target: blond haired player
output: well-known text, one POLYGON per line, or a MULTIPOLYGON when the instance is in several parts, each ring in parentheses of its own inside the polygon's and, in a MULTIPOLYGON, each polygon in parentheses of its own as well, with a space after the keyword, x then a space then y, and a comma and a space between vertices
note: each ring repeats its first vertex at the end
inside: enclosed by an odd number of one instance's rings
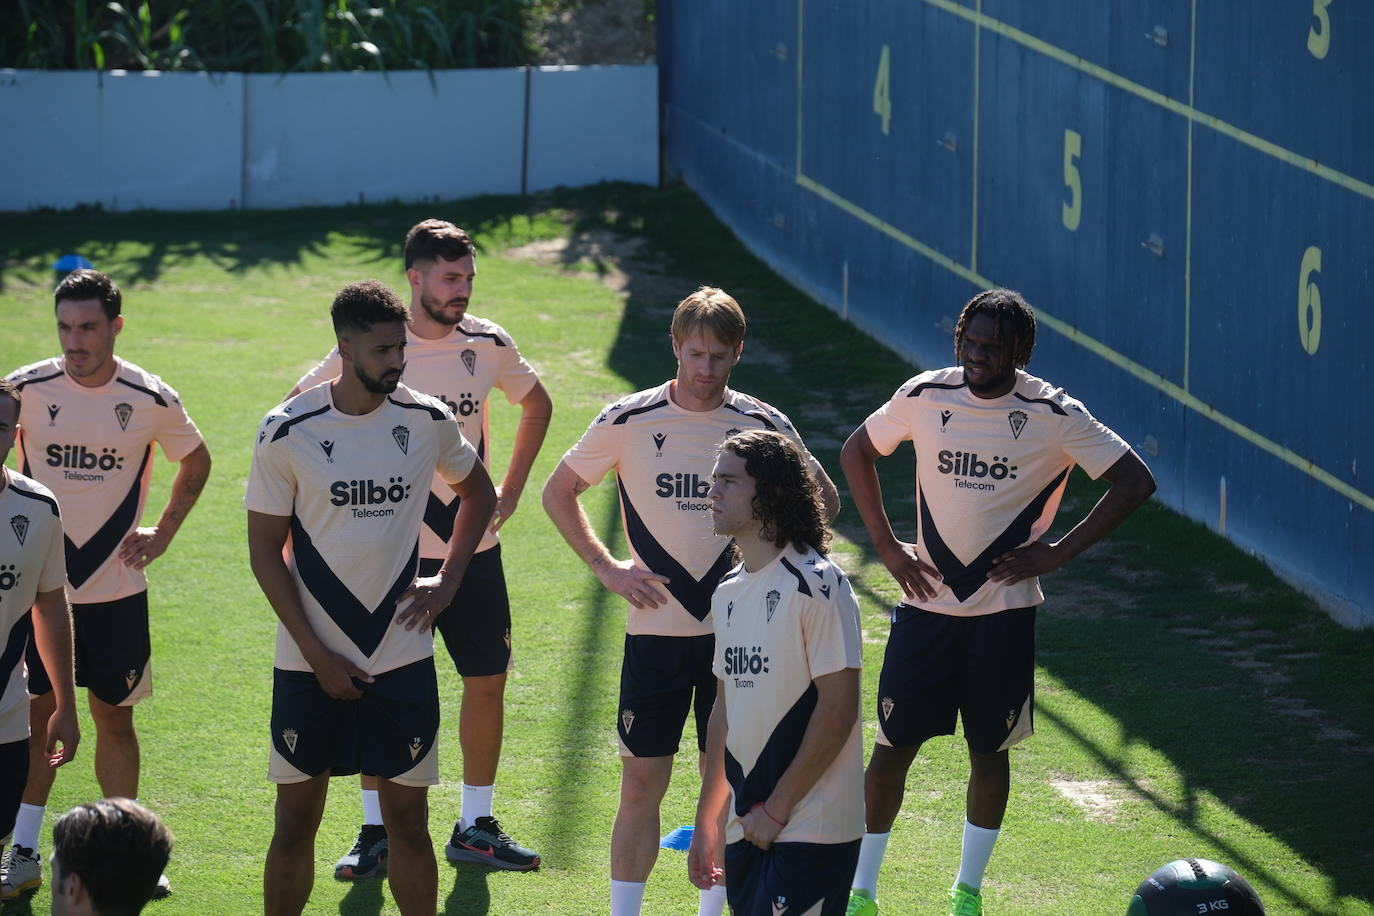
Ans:
MULTIPOLYGON (((146 568, 165 552, 204 488, 211 466, 210 452, 175 391, 158 377, 114 355, 115 341, 124 326, 121 291, 107 275, 86 268, 68 274, 54 291, 55 314, 62 355, 21 368, 8 377, 24 395, 17 452, 22 471, 52 490, 62 508, 69 596, 73 614, 76 684, 86 687, 95 730, 95 773, 104 795, 133 798, 138 794, 141 757, 133 707, 152 692, 146 568), (178 467, 167 502, 154 527, 139 527, 153 470, 155 442, 178 467)), ((35 849, 54 774, 42 759, 45 727, 55 703, 39 656, 29 652, 32 736, 28 784, 16 826, 15 845, 35 849)), ((12 854, 8 872, 36 885, 41 879, 40 858, 22 861, 12 854)), ((164 877, 158 896, 170 891, 164 877)))
MULTIPOLYGON (((540 855, 510 839, 493 813, 494 785, 503 739, 505 685, 512 658, 511 614, 497 531, 514 514, 552 414, 551 398, 505 328, 467 312, 476 274, 475 251, 468 233, 448 222, 428 218, 407 232, 403 259, 411 292, 406 332, 407 354, 405 385, 445 401, 486 467, 490 465, 489 400, 495 390, 522 412, 502 483, 497 488, 497 510, 475 553, 453 602, 436 626, 464 683, 458 730, 463 760, 461 808, 445 851, 448 860, 476 862, 496 868, 522 871, 539 867, 540 855)), ((336 863, 335 876, 345 880, 385 875, 390 848, 378 803, 375 777, 362 776, 364 823, 351 850, 336 863)), ((427 498, 421 537, 421 575, 433 574, 445 556, 460 502, 448 485, 436 475, 427 498)), ((297 383, 296 392, 340 375, 341 364, 337 349, 297 383)))
POLYGON ((437 869, 428 833, 427 787, 438 782, 438 700, 431 627, 451 601, 496 503, 490 480, 445 404, 400 384, 406 346, 404 307, 394 293, 374 280, 343 287, 330 309, 344 366, 340 378, 311 388, 269 412, 260 427, 245 498, 251 568, 280 621, 274 667, 270 777, 277 785, 276 823, 264 874, 265 911, 271 916, 302 912, 313 884, 313 850, 330 776, 368 772, 381 777, 378 796, 397 856, 388 873, 392 892, 403 915, 434 914, 437 901, 437 869), (437 472, 463 500, 445 559, 436 576, 417 579, 421 519, 430 482, 437 472))
MULTIPOLYGON (((738 302, 720 289, 703 287, 678 304, 671 323, 671 341, 678 368, 674 379, 609 404, 565 455, 545 485, 542 504, 562 535, 607 589, 629 601, 617 723, 623 769, 619 807, 611 839, 611 916, 639 914, 645 886, 658 854, 659 807, 670 780, 672 765, 689 711, 695 710, 698 750, 704 750, 706 728, 717 685, 711 671, 714 638, 709 617, 711 593, 731 564, 731 539, 712 530, 707 493, 717 446, 731 433, 752 429, 778 430, 801 447, 821 487, 829 519, 838 511, 838 494, 818 462, 809 456, 789 421, 771 406, 727 387, 729 375, 743 353, 746 321, 738 302), (578 497, 614 470, 631 559, 617 560, 592 530, 578 497)), ((702 912, 720 912, 721 894, 703 890, 702 912)))
MULTIPOLYGON (((0 530, 0 812, 0 852, 13 829, 29 766, 29 701, 24 653, 31 625, 34 641, 52 676, 55 709, 48 722, 43 756, 50 767, 59 766, 72 758, 80 738, 75 708, 70 612, 65 593, 66 572, 60 512, 55 498, 47 488, 3 465, 18 432, 22 397, 11 383, 0 378, 0 519, 9 523, 0 530)), ((0 867, 0 900, 9 900, 37 887, 37 881, 24 882, 18 874, 12 884, 7 867, 0 867)), ((35 858, 32 847, 14 851, 21 860, 35 858)))
POLYGON ((690 879, 703 890, 724 881, 732 911, 737 914, 799 913, 842 916, 848 901, 848 887, 863 831, 863 763, 859 727, 861 648, 857 602, 845 574, 827 556, 830 537, 818 488, 800 451, 786 438, 768 431, 749 431, 726 438, 716 460, 709 494, 714 531, 733 538, 742 562, 723 577, 712 598, 717 694, 709 725, 703 783, 688 861, 690 879))

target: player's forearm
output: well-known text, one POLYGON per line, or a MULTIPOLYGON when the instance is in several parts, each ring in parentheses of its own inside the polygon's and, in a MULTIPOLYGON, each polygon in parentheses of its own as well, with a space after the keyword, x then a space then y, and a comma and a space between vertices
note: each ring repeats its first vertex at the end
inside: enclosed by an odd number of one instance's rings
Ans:
POLYGON ((570 484, 559 481, 560 473, 557 469, 544 488, 542 496, 543 507, 558 531, 579 558, 595 572, 599 572, 614 564, 615 559, 594 532, 578 498, 589 487, 579 479, 570 484))
POLYGON ((833 481, 822 467, 818 464, 817 482, 822 500, 826 523, 832 523, 837 516, 841 507, 841 502, 838 490, 833 481))
POLYGON ((520 494, 526 486, 529 474, 546 436, 552 413, 552 402, 540 384, 520 402, 521 416, 515 433, 511 455, 502 483, 502 493, 520 494))
POLYGON ((208 480, 212 463, 210 454, 206 445, 202 443, 179 463, 177 474, 172 484, 168 501, 157 523, 158 536, 167 542, 171 541, 196 503, 208 480))
POLYGON ((60 706, 69 706, 75 703, 75 690, 73 670, 73 635, 70 608, 63 588, 39 593, 34 607, 33 624, 35 644, 53 688, 56 703, 60 706))
POLYGON ((698 824, 716 824, 724 820, 730 794, 730 788, 724 772, 724 754, 728 729, 728 725, 722 691, 718 685, 716 701, 709 718, 701 787, 696 816, 698 824))
POLYGON ((1110 487, 1085 518, 1076 525, 1054 545, 1066 562, 1107 536, 1154 493, 1156 485, 1152 475, 1142 461, 1131 450, 1102 476, 1109 481, 1110 487))
POLYGON ((860 673, 858 669, 849 668, 816 679, 818 699, 795 757, 781 776, 765 804, 765 809, 770 816, 785 822, 795 807, 832 764, 847 742, 859 715, 859 689, 860 673))
POLYGON ((877 453, 872 446, 865 429, 861 425, 847 440, 841 452, 841 466, 849 488, 851 499, 858 510, 875 548, 881 550, 898 542, 883 503, 881 486, 876 467, 877 453))

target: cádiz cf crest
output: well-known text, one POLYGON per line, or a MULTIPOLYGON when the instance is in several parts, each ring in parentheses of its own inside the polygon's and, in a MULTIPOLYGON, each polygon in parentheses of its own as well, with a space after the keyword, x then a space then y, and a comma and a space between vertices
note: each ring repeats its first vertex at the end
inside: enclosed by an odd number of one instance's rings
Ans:
POLYGON ((24 544, 30 522, 26 516, 20 514, 13 516, 10 520, 10 525, 21 546, 24 544))
POLYGON ((475 365, 477 356, 474 350, 470 349, 464 349, 460 355, 462 360, 470 375, 475 375, 475 365))
POLYGON ((392 429, 392 434, 395 441, 404 454, 408 454, 409 430, 407 426, 399 425, 392 429))
POLYGON ((889 718, 895 706, 895 701, 890 697, 886 696, 881 698, 880 705, 884 720, 889 718))
POLYGON ((298 734, 293 728, 285 728, 282 733, 283 740, 290 752, 294 754, 297 746, 298 734))
POLYGON ((133 412, 133 407, 129 404, 125 402, 121 402, 114 406, 115 413, 122 430, 127 430, 127 424, 133 412))
POLYGON ((766 596, 766 603, 767 609, 766 622, 771 622, 771 619, 780 601, 780 593, 776 590, 770 590, 766 596))
POLYGON ((635 716, 633 710, 627 708, 621 711, 621 718, 622 726, 626 734, 630 733, 635 716))
POLYGON ((1014 410, 1008 413, 1008 418, 1013 434, 1014 438, 1018 439, 1028 420, 1028 416, 1024 411, 1018 410, 1014 410))

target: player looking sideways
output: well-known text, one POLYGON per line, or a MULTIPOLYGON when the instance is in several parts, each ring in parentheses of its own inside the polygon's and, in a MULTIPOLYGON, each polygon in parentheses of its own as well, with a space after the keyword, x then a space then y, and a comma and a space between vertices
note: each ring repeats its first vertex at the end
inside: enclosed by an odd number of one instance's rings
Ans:
POLYGON ((270 777, 277 785, 276 823, 263 877, 267 916, 302 912, 313 884, 313 850, 330 777, 366 771, 378 776, 381 808, 397 855, 388 871, 392 893, 402 914, 434 914, 437 903, 437 868, 428 832, 427 787, 438 782, 438 700, 431 628, 452 600, 496 503, 488 475, 443 402, 400 385, 406 346, 405 309, 397 296, 375 280, 343 287, 330 309, 344 370, 335 381, 311 388, 268 413, 260 428, 245 498, 251 567, 280 622, 274 668, 270 777), (445 560, 436 576, 416 579, 424 496, 436 472, 463 498, 445 560))
POLYGON ((1065 392, 1025 372, 1035 341, 1035 315, 1017 292, 995 288, 975 295, 964 307, 953 335, 957 365, 923 373, 907 381, 849 437, 841 453, 842 468, 878 555, 904 592, 903 603, 896 606, 879 682, 877 740, 865 776, 866 827, 848 913, 875 915, 877 877, 891 828, 902 804, 906 775, 922 743, 935 735, 953 734, 957 714, 961 715, 971 763, 961 865, 948 899, 950 914, 976 916, 982 912, 981 883, 1005 813, 1009 792, 1009 747, 1032 734, 1035 608, 1043 599, 1038 577, 1060 567, 1113 530, 1155 490, 1154 477, 1132 449, 1065 392), (884 507, 875 462, 909 438, 915 447, 918 529, 915 545, 897 540, 884 507), (1074 464, 1111 485, 1089 514, 1058 541, 1041 540, 1051 526, 1074 464))
MULTIPOLYGON (((707 722, 716 692, 709 596, 731 564, 730 538, 712 531, 706 496, 718 444, 730 434, 751 428, 781 431, 801 448, 820 486, 828 520, 838 511, 838 493, 818 462, 807 453, 789 421, 769 405, 727 387, 730 373, 742 355, 746 323, 738 302, 721 290, 704 286, 678 304, 671 323, 671 344, 678 368, 674 379, 609 404, 565 455, 544 486, 543 506, 564 538, 607 589, 629 601, 617 723, 623 769, 619 805, 611 839, 611 916, 639 914, 646 882, 658 855, 659 807, 670 781, 672 765, 689 710, 695 709, 699 752, 704 749, 707 722), (616 559, 592 530, 578 497, 614 469, 631 560, 616 559)), ((702 913, 719 912, 723 902, 719 893, 702 891, 702 913)))
MULTIPOLYGON (((54 292, 55 317, 62 355, 18 369, 8 377, 23 394, 17 455, 22 471, 50 489, 62 507, 68 586, 73 615, 76 685, 86 687, 95 731, 95 774, 106 797, 137 797, 142 754, 134 722, 134 706, 152 693, 146 568, 165 552, 198 498, 212 469, 209 450, 173 389, 156 376, 114 355, 116 339, 125 325, 120 288, 106 275, 84 268, 66 275, 54 292), (155 442, 178 467, 167 502, 155 526, 139 527, 152 475, 155 442)), ((56 703, 38 652, 31 646, 28 656, 32 735, 29 776, 15 830, 15 845, 35 849, 54 774, 44 758, 46 724, 56 703)), ((35 886, 42 881, 40 859, 22 860, 12 853, 9 866, 10 879, 35 886)), ((166 895, 170 887, 164 876, 157 896, 166 895)))
MULTIPOLYGON (((43 757, 48 766, 57 767, 73 758, 80 738, 75 708, 71 621, 65 590, 66 572, 59 504, 47 488, 3 465, 18 432, 22 398, 15 386, 0 378, 0 519, 8 520, 8 530, 0 529, 0 646, 4 647, 0 660, 0 853, 13 830, 29 766, 30 718, 24 652, 31 620, 34 640, 51 676, 56 707, 48 722, 43 757)), ((7 865, 11 857, 6 855, 0 868, 0 899, 10 901, 39 883, 10 882, 7 865)), ((20 859, 35 859, 35 850, 26 847, 14 851, 20 859)))
MULTIPOLYGON (((512 662, 511 615, 497 532, 515 512, 552 415, 552 401, 535 372, 503 327, 467 312, 477 271, 473 243, 467 233, 448 222, 429 218, 412 227, 405 238, 404 262, 411 293, 406 330, 407 352, 405 385, 446 402, 486 467, 490 465, 489 397, 496 389, 521 410, 512 450, 497 496, 496 514, 479 544, 451 606, 440 617, 436 626, 464 683, 458 733, 464 762, 461 808, 445 851, 448 860, 477 862, 502 869, 529 870, 541 864, 539 854, 512 841, 493 814, 493 792, 503 739, 505 685, 512 662)), ((353 879, 385 875, 389 848, 377 798, 375 776, 362 776, 364 822, 354 846, 336 865, 336 878, 353 879)), ((459 500, 438 475, 430 485, 421 538, 421 575, 432 575, 445 556, 459 500)), ((341 363, 337 348, 297 384, 293 394, 340 375, 341 363)))
POLYGON ((819 491, 800 452, 788 439, 769 431, 750 431, 726 438, 716 461, 709 495, 714 531, 733 538, 742 562, 722 578, 712 598, 717 695, 710 719, 703 782, 688 860, 690 880, 701 889, 724 880, 732 913, 762 916, 783 912, 839 916, 844 912, 863 829, 863 761, 860 734, 860 676, 862 653, 857 601, 843 572, 826 557, 830 538, 819 491))

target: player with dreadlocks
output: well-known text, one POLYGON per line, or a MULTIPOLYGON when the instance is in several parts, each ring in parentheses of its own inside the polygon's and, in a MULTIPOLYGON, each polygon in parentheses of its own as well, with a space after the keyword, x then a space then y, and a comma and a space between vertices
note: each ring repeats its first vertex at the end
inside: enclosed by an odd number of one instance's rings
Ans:
POLYGON ((866 826, 849 904, 849 916, 875 915, 877 877, 892 826, 901 807, 907 773, 924 740, 954 733, 956 717, 962 717, 970 768, 960 870, 948 895, 949 914, 971 916, 982 914, 981 882, 1006 810, 1009 793, 1009 747, 1032 734, 1035 609, 1043 599, 1038 577, 1058 568, 1112 531, 1154 491, 1154 479, 1136 452, 1063 390, 1025 372, 1036 339, 1034 311, 1018 293, 998 288, 975 295, 963 308, 954 334, 956 365, 914 376, 849 436, 840 459, 854 499, 880 558, 905 593, 895 609, 878 689, 878 736, 865 777, 866 826), (913 545, 897 539, 885 510, 875 463, 909 438, 916 454, 917 539, 913 545), (1042 540, 1051 526, 1074 464, 1111 485, 1087 516, 1058 541, 1042 540))

